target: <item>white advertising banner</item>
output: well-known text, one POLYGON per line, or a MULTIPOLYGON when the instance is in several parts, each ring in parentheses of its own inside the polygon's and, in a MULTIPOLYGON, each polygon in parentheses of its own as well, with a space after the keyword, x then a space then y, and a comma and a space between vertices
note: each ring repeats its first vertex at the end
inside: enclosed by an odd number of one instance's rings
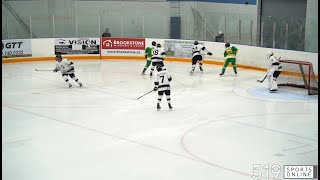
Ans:
MULTIPOLYGON (((188 58, 192 56, 192 48, 194 44, 194 41, 186 40, 164 40, 164 44, 163 46, 167 57, 179 57, 188 58)), ((203 42, 199 42, 200 45, 204 45, 204 43, 203 42)))
POLYGON ((87 54, 99 54, 100 48, 100 38, 55 38, 55 43, 54 41, 55 47, 55 54, 61 53, 62 54, 74 55, 87 54))
POLYGON ((29 39, 12 39, 8 40, 2 40, 2 56, 3 58, 22 57, 27 57, 32 56, 31 44, 31 40, 29 39))

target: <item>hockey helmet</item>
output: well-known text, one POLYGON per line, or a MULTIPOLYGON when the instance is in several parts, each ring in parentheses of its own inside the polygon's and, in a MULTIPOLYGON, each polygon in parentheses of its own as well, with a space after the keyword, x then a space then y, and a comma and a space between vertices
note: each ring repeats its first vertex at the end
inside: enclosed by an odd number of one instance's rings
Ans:
POLYGON ((198 45, 198 41, 194 41, 194 45, 198 45))
POLYGON ((152 41, 152 46, 156 46, 156 41, 152 41))
POLYGON ((217 32, 221 35, 224 33, 221 31, 217 32))
POLYGON ((162 66, 160 65, 159 64, 156 68, 158 72, 162 71, 162 66))
POLYGON ((268 51, 267 53, 267 57, 270 58, 273 54, 273 52, 272 51, 268 51))
POLYGON ((228 47, 230 47, 230 43, 226 43, 225 45, 226 49, 228 47))
POLYGON ((157 47, 161 47, 161 43, 160 45, 158 42, 157 47))
POLYGON ((63 59, 62 58, 61 54, 57 54, 56 57, 56 61, 60 61, 59 62, 63 59))

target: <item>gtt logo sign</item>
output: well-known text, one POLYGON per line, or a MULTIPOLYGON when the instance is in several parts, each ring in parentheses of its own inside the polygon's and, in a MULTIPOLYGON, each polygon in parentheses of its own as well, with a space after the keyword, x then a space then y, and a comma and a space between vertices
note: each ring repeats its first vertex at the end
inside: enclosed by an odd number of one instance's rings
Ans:
POLYGON ((24 43, 22 42, 9 42, 5 44, 2 42, 2 51, 4 48, 8 49, 21 48, 21 45, 24 43))

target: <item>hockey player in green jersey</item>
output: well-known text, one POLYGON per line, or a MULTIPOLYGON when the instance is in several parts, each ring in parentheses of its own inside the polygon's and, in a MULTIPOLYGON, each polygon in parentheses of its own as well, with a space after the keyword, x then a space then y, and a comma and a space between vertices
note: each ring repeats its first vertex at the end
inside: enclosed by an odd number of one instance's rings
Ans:
POLYGON ((154 41, 152 41, 152 45, 151 47, 147 47, 145 50, 145 57, 147 61, 145 66, 143 70, 141 75, 143 75, 148 67, 150 66, 151 62, 152 52, 153 50, 156 46, 156 42, 154 41))
POLYGON ((224 75, 224 73, 226 69, 230 62, 231 62, 231 63, 233 67, 234 73, 237 74, 236 57, 236 53, 237 55, 238 49, 236 47, 232 46, 230 48, 230 43, 226 43, 225 46, 224 56, 225 62, 222 69, 222 74, 221 72, 220 76, 224 75))

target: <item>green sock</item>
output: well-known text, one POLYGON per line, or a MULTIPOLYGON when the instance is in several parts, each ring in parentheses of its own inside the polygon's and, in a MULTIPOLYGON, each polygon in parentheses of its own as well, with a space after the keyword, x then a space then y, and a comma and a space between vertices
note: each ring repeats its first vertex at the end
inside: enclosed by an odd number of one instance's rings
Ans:
POLYGON ((233 66, 234 72, 237 72, 237 67, 235 66, 233 66))

